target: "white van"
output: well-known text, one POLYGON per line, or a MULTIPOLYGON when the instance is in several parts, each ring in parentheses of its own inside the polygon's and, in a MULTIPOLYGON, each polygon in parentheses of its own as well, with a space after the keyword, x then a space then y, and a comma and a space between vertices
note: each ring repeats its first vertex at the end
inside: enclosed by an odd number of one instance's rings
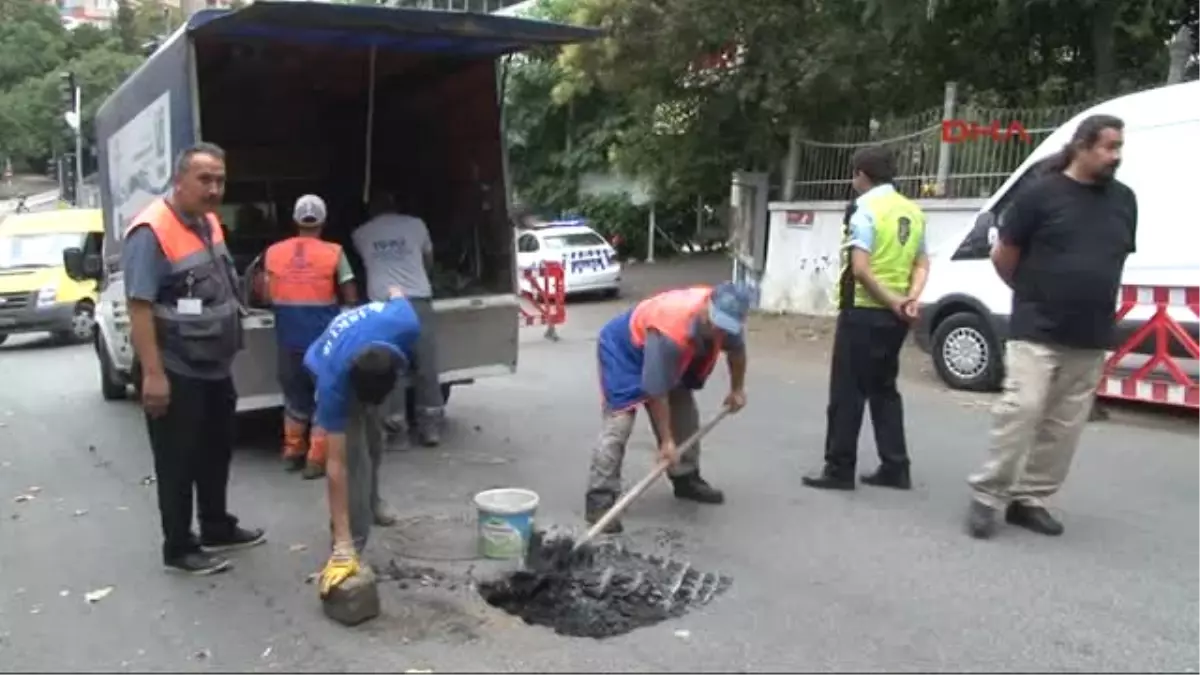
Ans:
MULTIPOLYGON (((990 246, 996 235, 996 227, 1017 191, 1036 171, 1032 171, 1041 161, 1061 150, 1085 116, 1108 113, 1125 121, 1123 158, 1116 177, 1134 190, 1138 201, 1137 251, 1127 259, 1122 283, 1133 285, 1195 286, 1200 280, 1200 194, 1193 164, 1200 155, 1200 82, 1188 82, 1116 98, 1085 111, 1049 135, 986 203, 973 224, 955 246, 933 251, 928 283, 920 299, 922 315, 914 334, 918 345, 931 355, 938 374, 951 388, 982 391, 996 389, 1002 381, 1002 348, 1011 309, 1011 290, 997 275, 990 260, 990 246)), ((1117 326, 1116 345, 1124 344, 1151 315, 1149 308, 1137 307, 1117 326)), ((1198 331, 1196 317, 1188 311, 1170 312, 1195 339, 1198 331)), ((1143 354, 1153 352, 1153 340, 1148 338, 1136 351, 1143 354)), ((1171 350, 1176 357, 1190 358, 1181 350, 1171 350)))

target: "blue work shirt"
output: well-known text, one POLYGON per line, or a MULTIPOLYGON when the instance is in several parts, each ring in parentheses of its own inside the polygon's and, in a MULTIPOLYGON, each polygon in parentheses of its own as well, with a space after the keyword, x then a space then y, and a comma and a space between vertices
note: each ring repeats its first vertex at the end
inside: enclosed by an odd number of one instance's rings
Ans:
POLYGON ((316 393, 315 425, 331 433, 345 433, 349 407, 353 393, 350 389, 349 372, 354 360, 361 351, 372 346, 383 346, 392 350, 407 362, 411 362, 412 350, 421 329, 419 318, 407 299, 395 297, 387 302, 373 302, 342 313, 332 321, 323 333, 307 350, 304 361, 306 367, 314 378, 316 393))

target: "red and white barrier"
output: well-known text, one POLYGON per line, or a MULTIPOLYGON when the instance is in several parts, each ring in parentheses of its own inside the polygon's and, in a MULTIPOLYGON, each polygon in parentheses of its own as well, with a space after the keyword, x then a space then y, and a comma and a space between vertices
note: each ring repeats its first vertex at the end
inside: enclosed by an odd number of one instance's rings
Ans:
POLYGON ((1170 310, 1175 309, 1177 314, 1186 310, 1194 320, 1200 320, 1200 287, 1122 286, 1116 316, 1118 323, 1137 307, 1153 307, 1152 316, 1123 344, 1112 353, 1106 361, 1097 394, 1102 397, 1146 402, 1200 410, 1200 384, 1182 369, 1171 352, 1172 343, 1181 346, 1191 359, 1200 359, 1200 348, 1195 340, 1171 314, 1170 310), (1123 366, 1122 362, 1142 356, 1133 351, 1149 337, 1154 341, 1153 353, 1139 366, 1123 366))
POLYGON ((556 327, 566 321, 565 267, 560 262, 544 262, 535 267, 522 270, 521 273, 529 288, 520 292, 521 300, 519 310, 524 326, 543 325, 547 326, 546 337, 557 341, 556 327))

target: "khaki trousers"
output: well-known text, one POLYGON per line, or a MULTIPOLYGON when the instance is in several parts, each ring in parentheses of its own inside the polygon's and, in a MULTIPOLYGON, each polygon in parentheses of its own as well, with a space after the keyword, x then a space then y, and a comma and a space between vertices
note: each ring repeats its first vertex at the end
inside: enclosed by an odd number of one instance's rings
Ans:
POLYGON ((967 479, 977 500, 993 508, 1003 508, 1013 500, 1039 507, 1044 499, 1056 493, 1066 479, 1083 427, 1089 417, 1104 362, 1104 351, 1079 349, 1022 341, 1009 341, 1005 353, 1006 374, 1002 396, 994 406, 989 457, 981 469, 967 479))

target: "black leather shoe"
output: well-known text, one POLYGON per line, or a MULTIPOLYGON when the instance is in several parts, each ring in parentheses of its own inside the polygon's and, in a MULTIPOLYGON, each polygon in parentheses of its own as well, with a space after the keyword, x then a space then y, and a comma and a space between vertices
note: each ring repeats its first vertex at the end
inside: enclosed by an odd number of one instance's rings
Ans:
POLYGON ((887 470, 881 467, 871 474, 865 474, 859 477, 863 484, 879 487, 886 487, 901 490, 911 490, 912 487, 910 475, 907 469, 901 470, 887 470))
POLYGON ((1056 536, 1063 534, 1064 530, 1063 524, 1056 519, 1043 507, 1024 504, 1017 502, 1012 502, 1008 507, 1005 514, 1005 520, 1009 523, 1043 535, 1056 536))
POLYGON ((207 553, 214 553, 237 550, 251 547, 266 543, 265 530, 259 529, 247 529, 235 525, 224 532, 213 535, 202 535, 201 544, 202 550, 207 553))
POLYGON ((677 499, 694 501, 699 503, 712 504, 721 504, 725 500, 723 492, 707 483, 697 472, 679 477, 672 477, 674 489, 674 494, 677 499))
POLYGON ((802 484, 808 487, 819 489, 851 491, 855 489, 855 483, 853 479, 839 476, 825 469, 818 473, 802 477, 802 484))
POLYGON ((969 508, 966 526, 968 534, 977 539, 988 539, 994 534, 996 527, 996 510, 976 500, 972 500, 969 508))

